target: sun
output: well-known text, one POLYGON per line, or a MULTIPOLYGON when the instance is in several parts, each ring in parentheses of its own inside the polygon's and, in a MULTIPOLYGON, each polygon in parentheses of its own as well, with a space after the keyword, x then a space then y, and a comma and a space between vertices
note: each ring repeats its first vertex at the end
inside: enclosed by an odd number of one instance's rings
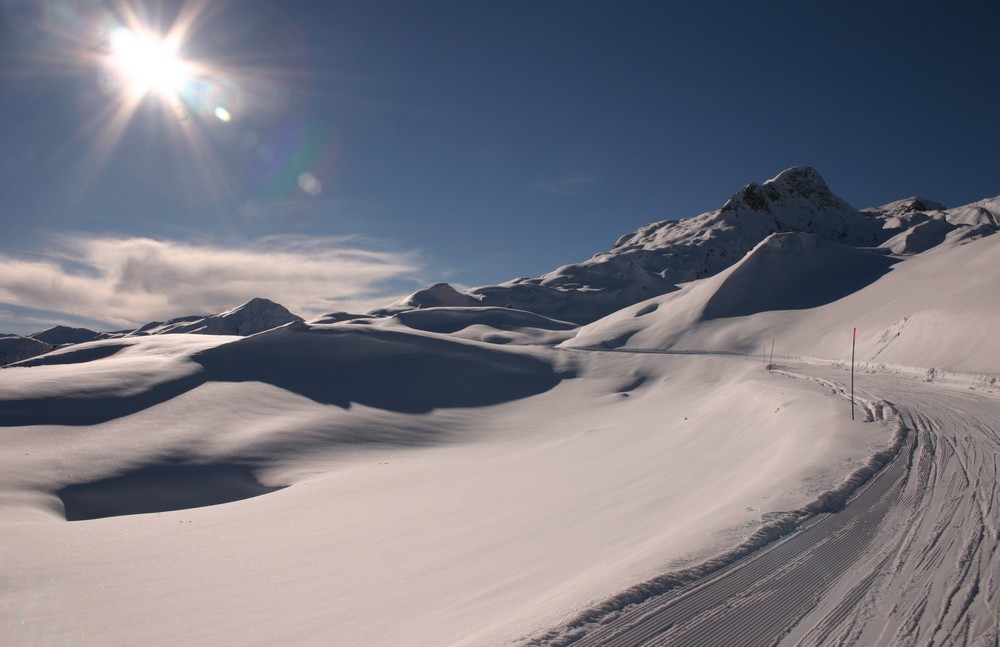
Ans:
POLYGON ((154 94, 170 102, 174 102, 186 83, 190 78, 190 68, 181 56, 176 42, 169 39, 163 39, 152 33, 134 31, 126 28, 120 28, 111 33, 109 61, 111 69, 116 73, 123 85, 126 92, 134 99, 138 100, 150 94, 154 94))

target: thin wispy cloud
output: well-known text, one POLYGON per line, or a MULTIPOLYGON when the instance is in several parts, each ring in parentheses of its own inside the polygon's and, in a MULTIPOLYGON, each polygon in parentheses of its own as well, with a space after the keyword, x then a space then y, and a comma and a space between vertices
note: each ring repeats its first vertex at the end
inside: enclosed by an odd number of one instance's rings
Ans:
POLYGON ((55 252, 28 260, 0 254, 0 303, 127 326, 189 314, 208 314, 227 309, 257 296, 271 298, 306 318, 334 310, 346 310, 383 304, 400 296, 386 286, 414 275, 420 268, 417 253, 376 251, 360 247, 357 239, 343 238, 269 237, 240 248, 166 240, 78 236, 59 239, 55 252))

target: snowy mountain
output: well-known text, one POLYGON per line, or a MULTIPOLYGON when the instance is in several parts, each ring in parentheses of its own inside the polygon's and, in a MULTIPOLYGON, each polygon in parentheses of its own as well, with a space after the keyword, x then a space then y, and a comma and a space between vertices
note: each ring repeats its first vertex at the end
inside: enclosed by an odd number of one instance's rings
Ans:
POLYGON ((608 252, 600 253, 583 262, 565 265, 538 278, 523 278, 461 292, 441 283, 373 313, 381 315, 417 308, 440 306, 498 306, 525 310, 566 321, 586 324, 627 306, 677 289, 680 284, 716 274, 736 262, 772 233, 793 232, 809 233, 820 239, 857 247, 874 247, 893 239, 888 249, 901 254, 925 249, 943 240, 953 228, 963 227, 965 235, 981 235, 997 229, 996 203, 988 202, 945 212, 939 204, 916 197, 860 212, 832 193, 819 173, 811 167, 794 167, 761 184, 751 183, 731 196, 720 209, 685 219, 654 222, 620 238, 608 252), (925 225, 938 219, 947 224, 925 225), (914 233, 909 228, 923 227, 914 233))
POLYGON ((86 328, 72 327, 59 325, 37 333, 31 334, 30 337, 55 347, 61 345, 82 343, 95 340, 101 338, 104 334, 86 328))
POLYGON ((264 298, 255 298, 250 301, 237 307, 218 314, 205 316, 189 316, 172 319, 166 322, 152 322, 126 334, 127 336, 189 333, 215 335, 233 335, 248 336, 290 323, 303 321, 301 317, 293 314, 281 305, 264 298))
POLYGON ((133 330, 101 333, 84 328, 56 326, 26 337, 14 336, 0 336, 0 366, 36 357, 59 347, 84 343, 101 339, 171 334, 232 335, 247 336, 291 323, 300 323, 304 320, 282 306, 264 298, 255 298, 246 303, 221 313, 207 316, 195 315, 175 318, 165 322, 151 322, 133 330))

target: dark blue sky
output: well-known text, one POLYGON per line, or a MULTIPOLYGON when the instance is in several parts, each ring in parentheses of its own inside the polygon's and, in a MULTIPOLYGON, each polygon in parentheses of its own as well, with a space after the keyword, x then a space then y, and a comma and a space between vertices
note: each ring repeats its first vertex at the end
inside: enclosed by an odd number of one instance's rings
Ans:
POLYGON ((179 54, 202 65, 197 92, 180 95, 187 117, 180 122, 163 99, 149 95, 117 123, 122 133, 111 137, 108 115, 122 99, 108 87, 107 38, 120 16, 104 1, 0 0, 0 332, 39 330, 48 322, 115 324, 229 308, 259 292, 302 312, 358 308, 444 279, 467 287, 542 273, 609 248, 617 237, 653 220, 686 217, 717 208, 746 182, 766 180, 789 166, 808 164, 822 172, 833 191, 860 209, 918 193, 952 206, 1000 194, 999 62, 994 41, 1000 10, 997 2, 917 3, 669 2, 334 0, 134 3, 136 17, 154 31, 166 32, 178 16, 202 8, 179 54), (265 269, 327 258, 325 285, 265 269), (260 257, 259 272, 240 281, 237 263, 260 257), (228 123, 213 116, 220 105, 233 116, 228 123))

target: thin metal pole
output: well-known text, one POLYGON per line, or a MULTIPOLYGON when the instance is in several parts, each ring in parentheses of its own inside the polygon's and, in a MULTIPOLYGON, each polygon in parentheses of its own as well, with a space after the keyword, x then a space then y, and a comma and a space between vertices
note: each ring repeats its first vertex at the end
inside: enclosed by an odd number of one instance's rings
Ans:
POLYGON ((856 326, 853 330, 852 341, 852 350, 851 373, 851 411, 852 421, 855 420, 854 391, 854 382, 855 360, 856 332, 856 326))
POLYGON ((770 354, 768 364, 768 371, 770 374, 773 364, 773 353, 775 340, 772 337, 772 342, 770 350, 770 354))

